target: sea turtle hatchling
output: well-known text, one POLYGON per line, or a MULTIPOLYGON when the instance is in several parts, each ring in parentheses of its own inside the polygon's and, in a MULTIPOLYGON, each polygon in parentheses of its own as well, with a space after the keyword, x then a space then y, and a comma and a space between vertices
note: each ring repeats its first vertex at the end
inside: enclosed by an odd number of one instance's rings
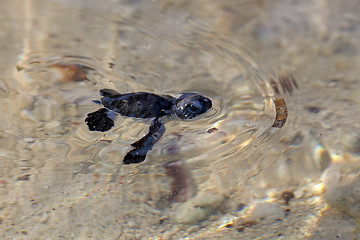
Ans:
POLYGON ((127 153, 123 160, 123 164, 130 164, 144 162, 147 152, 151 150, 154 144, 161 138, 165 131, 164 118, 174 116, 175 118, 185 120, 192 119, 208 111, 212 106, 212 100, 197 93, 184 93, 178 99, 169 95, 158 95, 145 92, 141 92, 121 94, 114 90, 108 89, 101 89, 99 94, 103 97, 99 100, 93 101, 104 106, 96 111, 88 114, 85 120, 90 131, 99 131, 104 132, 110 130, 114 125, 115 113, 128 117, 150 120, 151 124, 149 131, 143 138, 131 144, 134 149, 127 153))

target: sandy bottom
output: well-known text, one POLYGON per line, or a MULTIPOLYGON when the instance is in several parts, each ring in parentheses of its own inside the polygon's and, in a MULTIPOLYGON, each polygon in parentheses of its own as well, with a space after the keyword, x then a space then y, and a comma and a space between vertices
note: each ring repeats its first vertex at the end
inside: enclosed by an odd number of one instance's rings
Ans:
MULTIPOLYGON (((165 0, 148 3, 141 1, 109 1, 109 5, 119 2, 127 6, 115 13, 110 11, 109 16, 120 22, 125 19, 138 17, 145 22, 156 18, 160 27, 176 26, 182 22, 204 23, 201 28, 216 33, 226 39, 238 39, 265 64, 271 66, 277 75, 290 74, 295 77, 300 86, 297 92, 299 114, 302 120, 298 124, 299 129, 306 128, 329 152, 336 170, 307 184, 276 189, 263 193, 260 199, 277 203, 285 214, 278 219, 265 219, 279 212, 270 213, 266 216, 247 220, 251 209, 235 209, 239 203, 228 199, 241 199, 241 193, 225 196, 220 205, 217 200, 209 200, 217 208, 203 220, 190 224, 173 223, 170 217, 169 209, 175 206, 164 198, 169 191, 170 185, 164 170, 154 167, 130 167, 116 173, 118 181, 114 181, 113 173, 116 166, 117 152, 108 145, 117 136, 107 135, 104 141, 93 148, 87 142, 98 137, 79 129, 75 138, 65 136, 80 124, 84 115, 91 107, 87 106, 77 112, 66 109, 69 129, 51 121, 52 115, 48 116, 41 111, 32 117, 20 109, 25 108, 31 109, 32 99, 14 97, 9 99, 7 93, 18 90, 31 92, 34 86, 18 75, 15 66, 40 52, 44 53, 49 47, 60 46, 67 53, 72 50, 92 49, 93 40, 99 48, 90 54, 94 59, 102 54, 106 60, 127 57, 123 56, 113 56, 107 45, 112 42, 111 36, 103 36, 92 32, 104 28, 104 21, 90 17, 98 11, 102 14, 110 9, 93 1, 48 1, 4 1, 0 2, 0 50, 1 54, 0 65, 0 100, 7 99, 2 109, 10 114, 18 114, 39 124, 38 129, 49 129, 63 141, 72 141, 73 146, 81 146, 87 151, 81 151, 71 147, 65 151, 90 159, 90 154, 108 146, 99 156, 109 159, 103 167, 92 169, 76 159, 70 163, 61 158, 63 147, 42 131, 33 130, 31 125, 9 122, 6 114, 0 117, 5 124, 1 127, 0 155, 3 166, 0 172, 0 238, 5 239, 337 239, 356 239, 360 237, 354 233, 357 215, 345 213, 327 205, 323 197, 325 180, 334 177, 334 182, 329 183, 328 188, 355 177, 359 168, 360 136, 360 112, 357 107, 360 102, 360 41, 360 6, 356 0, 342 1, 331 0, 315 1, 278 0, 262 1, 186 1, 171 1, 165 0), (285 190, 292 191, 296 195, 287 205, 280 195, 285 190), (73 31, 71 22, 81 25, 80 31, 73 31), (14 137, 18 132, 24 131, 21 139, 14 137), (95 174, 80 174, 92 170, 95 174), (149 193, 149 181, 152 189, 149 193)), ((83 89, 76 91, 69 86, 67 92, 84 97, 88 93, 83 89)), ((120 36, 122 31, 113 31, 112 26, 105 26, 120 36)), ((130 60, 124 67, 133 70, 130 60)), ((115 45, 130 44, 115 40, 115 45)), ((52 95, 50 88, 40 90, 52 95)), ((85 101, 97 97, 96 92, 85 101)), ((46 101, 41 109, 48 107, 46 101)))

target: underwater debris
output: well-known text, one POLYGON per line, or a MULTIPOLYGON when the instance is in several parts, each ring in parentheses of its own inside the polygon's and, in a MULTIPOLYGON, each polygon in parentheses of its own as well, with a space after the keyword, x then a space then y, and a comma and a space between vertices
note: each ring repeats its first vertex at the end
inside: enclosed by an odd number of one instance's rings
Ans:
POLYGON ((215 127, 211 128, 206 132, 211 133, 216 132, 219 130, 215 127))
POLYGON ((93 69, 87 66, 80 64, 54 64, 49 67, 52 69, 58 74, 58 78, 57 80, 64 82, 73 82, 71 81, 77 82, 82 81, 87 79, 87 71, 89 70, 93 70, 93 69))
POLYGON ((115 64, 112 62, 107 63, 109 64, 109 68, 111 69, 115 67, 115 64))
POLYGON ((191 198, 193 195, 194 190, 193 187, 192 180, 190 174, 184 167, 184 163, 180 160, 176 160, 165 164, 163 166, 167 175, 171 178, 172 178, 171 187, 171 193, 166 197, 171 201, 180 202, 184 202, 191 198))
POLYGON ((285 125, 288 116, 288 112, 286 104, 284 99, 273 99, 276 109, 276 115, 275 120, 272 126, 272 127, 281 128, 285 125))
POLYGON ((25 69, 26 68, 18 64, 17 66, 16 64, 16 70, 19 72, 25 69))
POLYGON ((20 176, 15 180, 20 181, 28 181, 30 178, 31 174, 26 174, 21 176, 20 176))
POLYGON ((282 191, 281 197, 284 201, 285 199, 285 205, 289 205, 289 201, 295 197, 294 193, 291 191, 284 191, 283 193, 282 191))
MULTIPOLYGON (((281 94, 281 90, 278 85, 277 81, 273 78, 270 79, 270 84, 274 91, 275 95, 275 97, 273 99, 276 109, 276 115, 275 120, 272 126, 272 127, 281 128, 284 126, 287 120, 288 114, 287 106, 285 101, 284 98, 280 97, 281 96, 276 96, 281 94)), ((279 76, 278 81, 282 89, 282 94, 288 93, 291 95, 294 91, 295 88, 298 89, 298 85, 294 77, 288 74, 284 74, 284 75, 279 76)))

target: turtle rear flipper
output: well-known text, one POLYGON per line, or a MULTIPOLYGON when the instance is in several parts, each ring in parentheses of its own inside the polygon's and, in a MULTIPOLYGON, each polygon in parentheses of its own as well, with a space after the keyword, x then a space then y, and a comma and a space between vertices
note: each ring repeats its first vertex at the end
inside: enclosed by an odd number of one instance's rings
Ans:
POLYGON ((100 89, 99 91, 101 96, 106 97, 112 97, 116 95, 121 95, 120 93, 114 90, 110 89, 100 89))
POLYGON ((92 100, 92 102, 96 104, 101 105, 101 101, 99 100, 92 100))
POLYGON ((99 131, 104 132, 109 130, 114 126, 114 122, 113 119, 110 118, 108 114, 108 110, 104 108, 102 108, 94 112, 87 114, 87 118, 85 120, 86 124, 87 124, 90 131, 99 131))

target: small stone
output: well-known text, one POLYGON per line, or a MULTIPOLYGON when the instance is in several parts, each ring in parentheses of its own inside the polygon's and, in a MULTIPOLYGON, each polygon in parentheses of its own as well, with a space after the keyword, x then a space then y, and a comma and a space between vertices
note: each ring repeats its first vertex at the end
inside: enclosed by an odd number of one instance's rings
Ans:
POLYGON ((129 228, 134 228, 138 225, 133 221, 128 221, 128 223, 127 223, 129 228))
POLYGON ((350 132, 352 133, 347 133, 344 138, 343 143, 343 149, 348 152, 358 154, 360 154, 360 133, 356 132, 350 132))
POLYGON ((4 80, 0 78, 0 98, 8 97, 10 92, 9 88, 6 83, 5 80, 4 80))
POLYGON ((219 219, 219 223, 220 222, 222 223, 217 227, 220 228, 229 228, 233 227, 235 220, 238 220, 236 219, 238 218, 233 215, 228 214, 223 216, 219 219))
POLYGON ((295 198, 299 198, 298 199, 302 198, 306 196, 307 192, 305 189, 301 188, 296 190, 295 189, 294 194, 295 198))
POLYGON ((190 234, 195 232, 199 230, 200 228, 201 227, 197 225, 193 225, 195 226, 192 226, 188 228, 187 228, 186 232, 188 233, 186 234, 190 234))
POLYGON ((59 134, 65 133, 66 131, 65 126, 59 121, 54 120, 56 121, 51 121, 46 123, 44 127, 45 129, 50 130, 54 133, 59 134))
POLYGON ((203 192, 198 194, 193 198, 176 207, 173 213, 170 214, 170 217, 173 222, 184 224, 196 224, 201 221, 208 217, 215 209, 219 207, 224 200, 224 196, 214 193, 207 192, 203 192))
POLYGON ((281 220, 285 218, 285 212, 284 210, 278 203, 274 202, 259 202, 251 211, 249 217, 246 218, 246 221, 250 221, 250 222, 254 221, 257 222, 261 220, 263 224, 264 223, 270 224, 278 220, 281 220))
POLYGON ((236 208, 236 211, 241 211, 245 209, 247 207, 246 204, 242 203, 239 203, 236 208))
POLYGON ((173 239, 173 237, 174 233, 171 231, 167 231, 163 233, 162 237, 164 240, 173 239))
POLYGON ((305 109, 306 109, 311 113, 315 113, 316 114, 320 112, 321 110, 321 108, 316 106, 306 106, 305 109))
POLYGON ((332 164, 324 171, 321 177, 321 179, 325 189, 330 189, 335 187, 340 180, 341 174, 338 165, 332 164))
POLYGON ((80 117, 81 115, 80 110, 79 112, 79 108, 77 104, 71 103, 73 104, 65 104, 64 107, 64 111, 66 115, 66 116, 73 117, 80 117))
POLYGON ((35 104, 35 108, 33 112, 33 116, 34 116, 36 120, 40 121, 44 121, 46 122, 50 121, 53 117, 53 105, 49 100, 43 99, 39 99, 35 104))
POLYGON ((360 218, 360 175, 352 179, 344 182, 329 190, 325 192, 324 197, 327 203, 332 207, 341 211, 345 212, 351 216, 355 218, 360 218))
POLYGON ((40 217, 40 218, 39 222, 44 224, 45 223, 47 222, 49 218, 49 214, 47 212, 43 212, 40 217))
POLYGON ((34 143, 35 141, 35 139, 30 137, 22 139, 27 143, 34 143))
POLYGON ((29 120, 36 121, 33 117, 29 110, 25 109, 21 109, 23 110, 20 110, 19 115, 23 120, 29 120))

